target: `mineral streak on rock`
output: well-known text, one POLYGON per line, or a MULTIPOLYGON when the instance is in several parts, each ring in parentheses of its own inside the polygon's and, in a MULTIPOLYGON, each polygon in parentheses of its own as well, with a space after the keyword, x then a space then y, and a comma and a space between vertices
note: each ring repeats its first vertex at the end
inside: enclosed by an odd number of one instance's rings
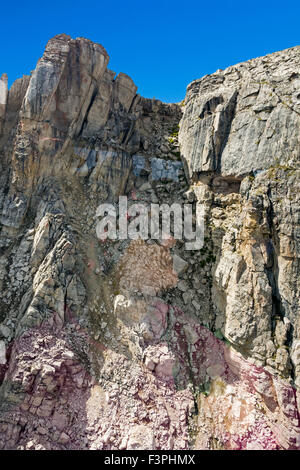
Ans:
POLYGON ((300 449, 300 423, 299 210, 300 47, 296 47, 234 66, 190 83, 183 104, 168 104, 141 97, 131 78, 121 72, 118 76, 107 68, 109 58, 103 47, 83 38, 72 39, 62 34, 51 39, 31 76, 24 76, 7 89, 7 76, 0 78, 0 449, 269 449, 300 449), (205 207, 205 244, 199 251, 185 251, 185 239, 129 240, 99 240, 96 235, 97 209, 101 202, 117 203, 119 195, 128 195, 128 207, 141 202, 150 210, 151 204, 200 203, 205 207))

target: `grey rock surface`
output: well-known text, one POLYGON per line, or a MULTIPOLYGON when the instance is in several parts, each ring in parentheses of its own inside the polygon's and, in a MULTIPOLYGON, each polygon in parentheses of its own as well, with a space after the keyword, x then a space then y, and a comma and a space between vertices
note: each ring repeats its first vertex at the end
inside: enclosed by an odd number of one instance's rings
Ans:
POLYGON ((217 172, 224 176, 240 177, 249 173, 265 169, 276 163, 288 164, 299 159, 300 98, 299 92, 300 46, 241 63, 194 81, 188 86, 184 106, 184 112, 180 127, 179 139, 182 153, 190 177, 199 172, 217 172))
POLYGON ((131 78, 121 72, 117 77, 107 66, 109 58, 103 47, 85 39, 60 35, 50 40, 32 75, 16 81, 8 91, 6 75, 0 79, 0 448, 7 449, 260 449, 300 449, 300 375, 299 264, 300 244, 299 213, 299 115, 300 109, 299 46, 240 64, 192 82, 182 105, 141 98, 131 78), (105 201, 116 207, 119 195, 128 195, 128 210, 133 204, 143 203, 149 214, 152 204, 203 204, 205 220, 204 246, 198 250, 185 250, 185 240, 159 238, 154 240, 105 240, 97 238, 97 207, 105 201))

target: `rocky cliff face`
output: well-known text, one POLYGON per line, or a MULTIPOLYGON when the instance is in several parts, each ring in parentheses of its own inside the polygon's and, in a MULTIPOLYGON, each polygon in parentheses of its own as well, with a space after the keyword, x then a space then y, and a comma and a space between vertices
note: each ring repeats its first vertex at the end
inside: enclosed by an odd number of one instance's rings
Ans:
POLYGON ((142 98, 130 77, 107 70, 108 56, 104 48, 85 39, 60 35, 50 40, 31 77, 22 77, 8 91, 6 75, 0 81, 0 449, 300 449, 299 196, 300 48, 294 48, 235 66, 190 83, 184 103, 178 105, 142 98), (96 233, 96 209, 103 201, 116 204, 119 195, 128 195, 128 206, 138 202, 145 204, 200 203, 205 207, 205 244, 200 250, 187 251, 183 240, 99 240, 96 233))

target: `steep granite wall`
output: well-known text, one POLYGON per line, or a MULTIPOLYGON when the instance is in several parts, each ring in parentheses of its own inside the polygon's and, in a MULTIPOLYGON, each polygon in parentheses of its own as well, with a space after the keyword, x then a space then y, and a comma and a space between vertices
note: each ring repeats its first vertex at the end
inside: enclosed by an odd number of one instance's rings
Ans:
POLYGON ((32 75, 16 81, 8 92, 4 75, 0 83, 0 448, 10 449, 300 449, 299 196, 299 92, 300 48, 294 48, 234 66, 191 83, 181 106, 140 97, 131 78, 122 73, 117 76, 107 68, 109 58, 103 47, 86 39, 59 35, 50 40, 32 75), (201 203, 205 210, 205 244, 200 250, 186 251, 184 240, 98 240, 96 232, 97 208, 102 201, 116 204, 119 195, 128 195, 128 208, 139 201, 150 210, 150 204, 201 203))

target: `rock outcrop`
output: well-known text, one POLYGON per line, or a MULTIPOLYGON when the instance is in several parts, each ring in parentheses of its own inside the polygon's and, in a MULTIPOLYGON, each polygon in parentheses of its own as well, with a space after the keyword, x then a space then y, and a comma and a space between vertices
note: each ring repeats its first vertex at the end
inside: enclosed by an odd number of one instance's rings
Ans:
POLYGON ((300 78, 299 72, 300 48, 296 47, 236 65, 194 81, 188 86, 185 101, 185 110, 180 129, 180 140, 182 154, 187 166, 190 177, 205 172, 213 172, 223 176, 240 178, 248 174, 266 169, 277 163, 291 165, 299 160, 299 152, 300 78))
POLYGON ((59 35, 50 40, 32 75, 16 81, 8 91, 6 75, 0 79, 0 449, 300 449, 300 430, 299 211, 300 49, 296 47, 235 66, 190 83, 183 104, 167 104, 139 96, 131 78, 122 73, 117 76, 107 68, 109 58, 103 47, 86 39, 59 35), (152 204, 200 204, 204 208, 205 222, 204 246, 199 250, 187 251, 183 240, 157 238, 152 240, 100 239, 97 235, 97 208, 102 202, 116 206, 120 195, 128 195, 128 220, 131 206, 140 202, 149 212, 152 204))

